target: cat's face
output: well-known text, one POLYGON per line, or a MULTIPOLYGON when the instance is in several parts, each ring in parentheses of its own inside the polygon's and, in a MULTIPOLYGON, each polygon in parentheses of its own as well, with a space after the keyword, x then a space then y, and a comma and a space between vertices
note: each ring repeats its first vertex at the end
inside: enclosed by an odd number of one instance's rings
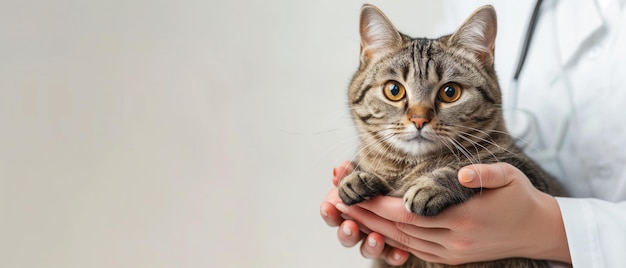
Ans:
POLYGON ((385 16, 376 7, 365 5, 361 15, 361 65, 354 77, 349 92, 350 107, 358 128, 365 144, 373 144, 399 150, 411 155, 418 156, 442 150, 467 152, 469 148, 481 149, 480 144, 489 140, 490 131, 504 131, 501 116, 501 97, 493 66, 493 47, 495 36, 495 14, 492 9, 476 11, 454 34, 436 39, 413 39, 398 32, 385 16))

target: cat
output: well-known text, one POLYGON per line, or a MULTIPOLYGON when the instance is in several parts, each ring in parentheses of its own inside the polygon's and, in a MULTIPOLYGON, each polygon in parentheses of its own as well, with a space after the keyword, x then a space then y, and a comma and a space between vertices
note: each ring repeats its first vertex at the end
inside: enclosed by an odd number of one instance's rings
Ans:
MULTIPOLYGON (((340 181, 338 188, 339 197, 346 205, 352 205, 379 195, 402 197, 408 211, 424 216, 434 216, 449 207, 467 200, 481 190, 463 187, 457 180, 457 172, 463 166, 479 163, 507 162, 524 172, 536 188, 551 195, 564 196, 565 192, 555 179, 545 172, 519 149, 506 129, 502 113, 501 93, 494 67, 494 48, 497 24, 495 11, 492 6, 479 7, 453 34, 434 39, 413 38, 399 32, 382 12, 374 6, 366 4, 362 7, 360 23, 361 50, 359 67, 352 79, 348 92, 350 111, 360 137, 360 149, 354 161, 355 169, 340 181)), ((425 262, 412 255, 402 267, 549 267, 548 261, 516 258, 453 266, 425 262)), ((383 261, 377 261, 375 267, 390 267, 383 261)))

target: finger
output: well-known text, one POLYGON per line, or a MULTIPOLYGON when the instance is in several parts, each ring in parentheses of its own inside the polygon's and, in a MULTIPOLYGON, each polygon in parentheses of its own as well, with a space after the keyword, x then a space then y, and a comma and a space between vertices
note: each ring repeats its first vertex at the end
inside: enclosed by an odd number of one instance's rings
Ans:
POLYGON ((348 207, 342 204, 338 204, 336 209, 348 215, 353 219, 374 232, 380 233, 385 238, 385 242, 391 246, 405 250, 412 248, 427 252, 435 252, 439 251, 443 248, 441 245, 419 238, 408 235, 397 228, 395 222, 384 219, 369 211, 358 206, 354 206, 348 207))
POLYGON ((397 239, 403 242, 401 242, 387 237, 385 237, 385 243, 388 247, 395 248, 395 250, 408 252, 414 254, 414 255, 418 254, 432 256, 437 256, 443 253, 447 250, 442 246, 436 243, 430 242, 432 241, 422 240, 418 238, 414 238, 410 241, 404 241, 401 239, 397 239))
POLYGON ((437 216, 431 217, 421 217, 415 214, 408 212, 405 207, 402 199, 393 197, 383 196, 379 196, 358 204, 356 206, 367 210, 387 220, 395 222, 406 223, 422 227, 435 228, 444 228, 447 227, 437 220, 437 216))
POLYGON ((373 259, 377 259, 381 257, 384 253, 385 248, 385 244, 384 237, 380 234, 373 232, 368 235, 363 241, 361 245, 361 254, 366 258, 373 259))
POLYGON ((409 253, 414 255, 418 258, 424 261, 434 263, 451 264, 449 259, 436 255, 428 253, 415 250, 411 250, 409 253))
POLYGON ((371 259, 376 259, 381 258, 385 260, 389 265, 398 266, 404 264, 408 259, 410 255, 407 251, 396 248, 385 244, 385 238, 381 235, 377 233, 370 233, 364 240, 361 245, 361 254, 365 257, 371 259))
POLYGON ((384 258, 388 265, 397 266, 404 264, 408 259, 410 255, 409 252, 396 248, 390 247, 385 253, 385 254, 384 258))
POLYGON ((415 226, 410 224, 402 223, 396 223, 396 226, 399 230, 412 237, 415 237, 425 241, 429 241, 435 244, 440 245, 441 241, 446 241, 451 234, 451 230, 443 228, 426 228, 415 226))
POLYGON ((361 233, 362 238, 363 237, 368 234, 373 232, 372 231, 372 230, 356 221, 351 217, 349 215, 342 213, 341 214, 341 218, 343 218, 343 220, 349 220, 354 221, 357 225, 361 233))
POLYGON ((350 161, 345 161, 339 166, 334 168, 333 171, 333 183, 336 187, 337 186, 340 180, 344 178, 347 174, 349 174, 353 171, 354 167, 353 163, 350 161))
POLYGON ((324 202, 320 205, 320 214, 322 218, 326 223, 328 225, 332 227, 335 227, 340 225, 344 220, 341 216, 341 214, 332 203, 324 202))
POLYGON ((385 254, 383 257, 388 264, 396 266, 404 264, 407 261, 411 254, 416 256, 420 259, 430 262, 441 263, 447 261, 439 255, 447 249, 441 247, 434 253, 427 252, 422 250, 418 248, 404 248, 401 246, 394 246, 399 244, 398 242, 385 238, 385 243, 387 244, 385 250, 385 254))
POLYGON ((504 187, 513 182, 514 175, 519 175, 519 170, 507 163, 499 162, 501 163, 487 164, 477 164, 464 167, 459 170, 458 175, 459 182, 465 186, 471 188, 489 188, 491 189, 504 187))
POLYGON ((361 235, 359 229, 357 225, 354 221, 350 220, 344 220, 339 227, 337 233, 338 238, 341 244, 345 247, 352 247, 358 243, 361 239, 361 235))
POLYGON ((338 191, 336 187, 334 187, 330 189, 326 196, 325 196, 323 201, 328 203, 335 204, 342 202, 338 195, 338 191))
POLYGON ((340 225, 343 220, 341 217, 341 213, 336 209, 335 204, 341 202, 337 192, 337 188, 333 187, 327 194, 320 206, 320 214, 323 220, 330 226, 335 227, 340 225))

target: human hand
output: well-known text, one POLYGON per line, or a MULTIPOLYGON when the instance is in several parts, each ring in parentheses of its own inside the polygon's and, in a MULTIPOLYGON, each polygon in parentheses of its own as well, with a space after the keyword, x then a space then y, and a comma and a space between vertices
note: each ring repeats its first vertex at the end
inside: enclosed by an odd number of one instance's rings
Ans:
POLYGON ((342 245, 346 247, 353 247, 362 240, 361 247, 361 253, 364 257, 374 259, 381 258, 391 265, 400 265, 404 263, 408 260, 409 254, 407 251, 398 249, 385 244, 385 240, 383 236, 366 228, 362 225, 350 219, 347 215, 340 212, 336 206, 341 206, 343 205, 338 195, 337 186, 340 180, 352 171, 354 167, 351 162, 347 161, 341 165, 333 169, 333 187, 326 196, 320 207, 320 213, 325 222, 332 227, 339 227, 337 231, 337 235, 342 245))
MULTIPOLYGON (((337 207, 341 212, 362 225, 361 229, 374 231, 367 237, 376 240, 377 244, 385 243, 398 249, 405 250, 426 261, 455 265, 465 263, 515 257, 552 260, 571 263, 566 237, 559 207, 554 198, 534 188, 525 175, 513 166, 504 163, 474 165, 462 168, 459 172, 459 182, 466 187, 475 188, 484 187, 483 191, 464 203, 451 207, 434 217, 423 217, 407 212, 401 199, 381 196, 349 207, 338 203, 337 207)), ((353 241, 339 234, 339 239, 344 243, 353 241)))

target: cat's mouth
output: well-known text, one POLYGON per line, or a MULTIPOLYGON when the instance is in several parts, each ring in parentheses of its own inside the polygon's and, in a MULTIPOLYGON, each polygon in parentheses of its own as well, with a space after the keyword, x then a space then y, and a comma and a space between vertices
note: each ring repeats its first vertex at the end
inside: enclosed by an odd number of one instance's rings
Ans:
POLYGON ((426 142, 431 143, 435 142, 434 141, 430 139, 425 137, 422 133, 419 132, 407 137, 406 141, 409 142, 425 143, 426 142))
POLYGON ((436 140, 431 137, 424 135, 426 133, 415 132, 403 135, 403 137, 399 137, 393 142, 394 146, 404 151, 413 155, 423 155, 428 154, 434 150, 438 147, 436 140))

